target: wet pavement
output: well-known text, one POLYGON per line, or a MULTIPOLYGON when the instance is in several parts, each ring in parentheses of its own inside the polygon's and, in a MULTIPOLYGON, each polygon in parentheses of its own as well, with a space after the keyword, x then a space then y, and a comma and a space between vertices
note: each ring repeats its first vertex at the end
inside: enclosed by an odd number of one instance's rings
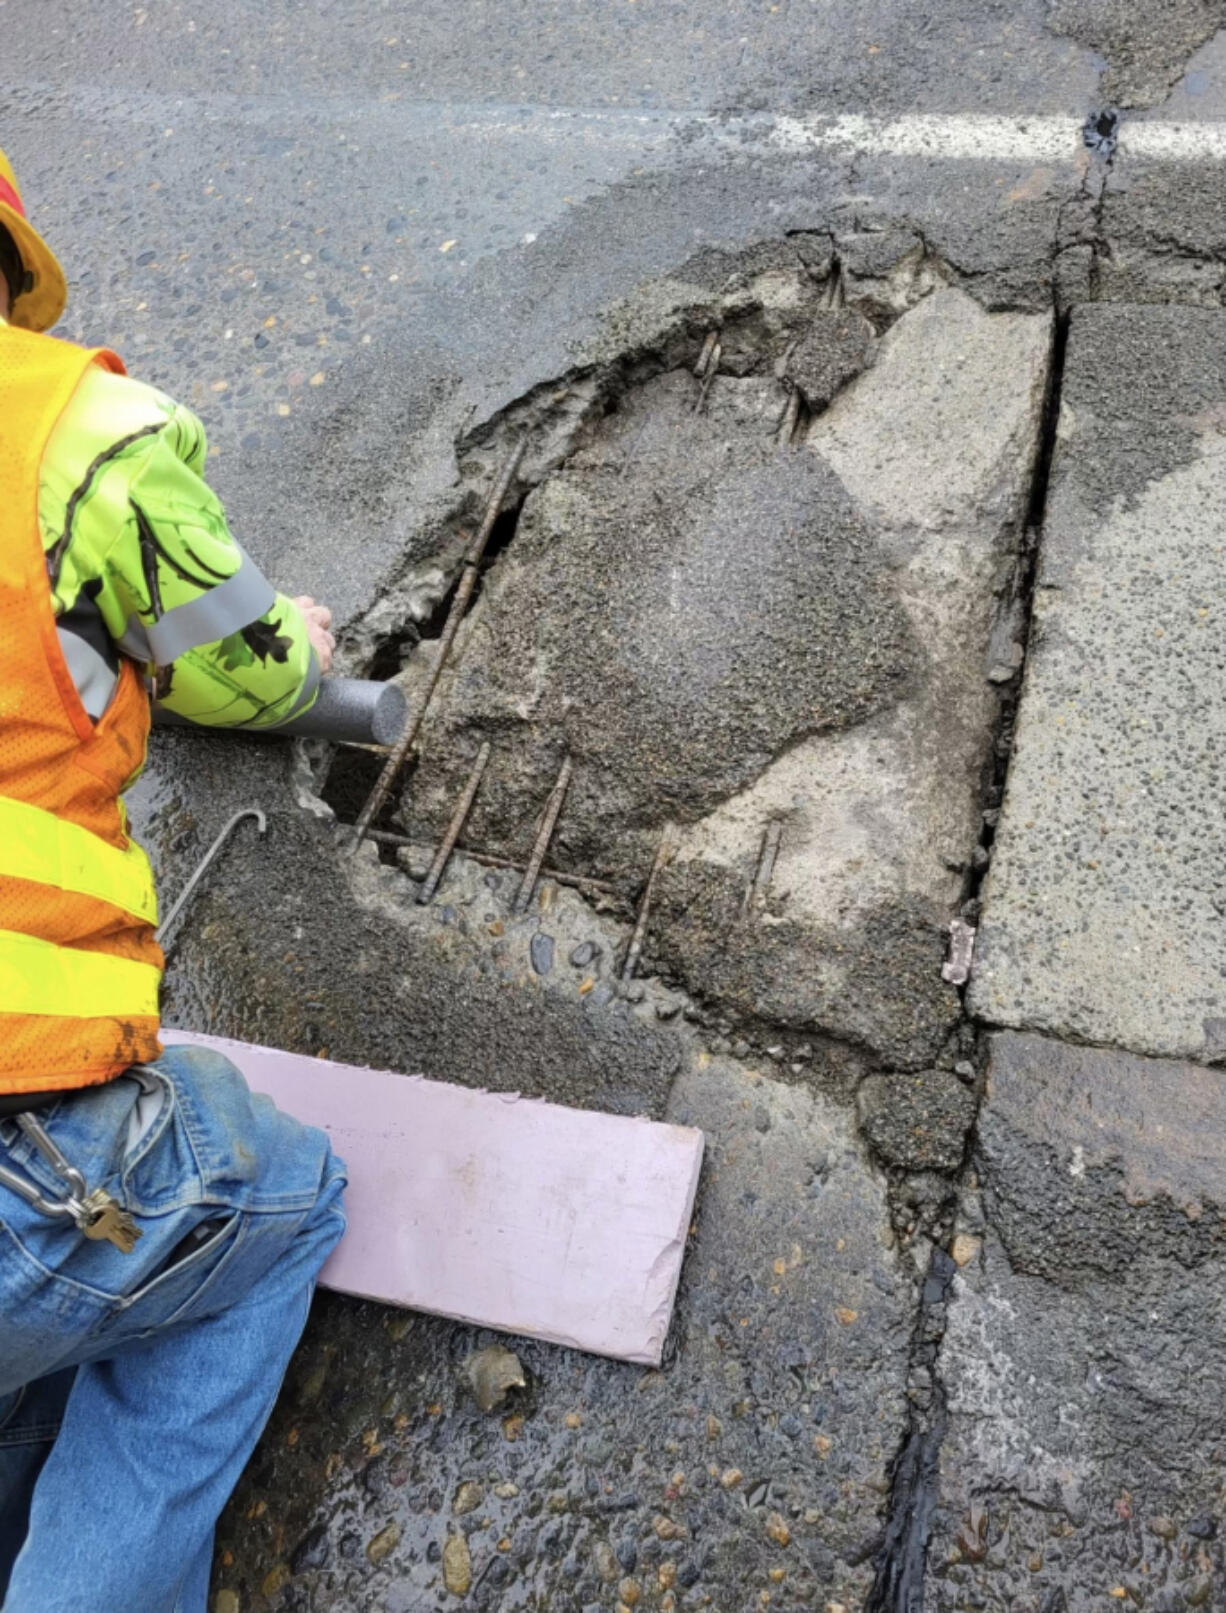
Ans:
POLYGON ((420 746, 381 825, 404 841, 348 853, 335 817, 353 818, 379 765, 364 752, 160 733, 133 813, 171 891, 235 805, 262 804, 270 834, 240 833, 180 933, 167 982, 167 1020, 298 1050, 703 1127, 709 1150, 674 1325, 659 1373, 512 1338, 526 1382, 484 1412, 465 1364, 493 1335, 322 1295, 275 1416, 219 1530, 213 1613, 464 1608, 1073 1613, 1124 1605, 1164 1613, 1226 1605, 1218 1375, 1223 1327, 1219 777, 1223 215, 1226 7, 1056 0, 869 3, 471 7, 359 3, 88 6, 0 0, 2 138, 71 274, 70 334, 104 340, 207 417, 213 476, 246 543, 278 579, 336 604, 345 664, 425 690, 464 546, 510 444, 529 443, 420 746), (522 865, 564 755, 574 771, 547 863, 595 888, 543 878, 525 914, 514 910, 522 865), (421 877, 482 741, 492 757, 461 845, 431 903, 418 904, 421 877), (981 926, 969 992, 942 974, 952 921, 981 926), (664 839, 635 978, 622 978, 637 911, 664 839))

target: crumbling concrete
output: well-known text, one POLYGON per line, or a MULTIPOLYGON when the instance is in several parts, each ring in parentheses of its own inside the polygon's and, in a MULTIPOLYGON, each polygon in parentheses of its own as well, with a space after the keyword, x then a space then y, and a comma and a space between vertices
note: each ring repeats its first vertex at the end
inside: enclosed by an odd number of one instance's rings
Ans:
POLYGON ((427 1071, 435 1078, 624 1113, 661 1115, 684 1054, 677 1027, 655 1013, 653 1001, 616 991, 615 958, 627 927, 546 881, 523 917, 511 912, 520 876, 456 859, 440 897, 427 909, 415 905, 416 887, 399 870, 379 864, 371 846, 352 858, 332 825, 297 814, 271 814, 268 846, 244 837, 228 853, 227 882, 202 895, 168 978, 166 1021, 292 1050, 410 1072, 427 1071), (283 875, 276 893, 253 907, 242 894, 263 870, 274 856, 283 875))
POLYGON ((988 1613, 1088 1613, 1117 1603, 1172 1612, 1221 1605, 1224 1421, 1205 1385, 1215 1380, 1226 1339, 1226 1102, 1217 1072, 1189 1065, 1064 1046, 1036 1036, 993 1036, 986 1095, 979 1119, 973 1178, 954 1250, 959 1263, 938 1370, 949 1406, 926 1604, 935 1613, 976 1608, 988 1613))
MULTIPOLYGON (((458 642, 402 813, 413 831, 438 833, 479 743, 491 739, 496 754, 470 826, 474 842, 522 855, 564 753, 576 767, 554 849, 565 865, 641 883, 665 823, 676 828, 676 854, 661 880, 649 960, 736 1015, 855 1043, 890 1063, 916 1068, 933 1061, 960 1014, 956 993, 939 978, 946 927, 961 901, 996 708, 986 663, 995 602, 1015 558, 1038 436, 1051 330, 1044 316, 987 315, 960 291, 935 291, 891 328, 869 368, 818 419, 804 453, 781 453, 773 437, 783 400, 766 351, 756 373, 716 381, 704 401, 695 378, 675 372, 631 391, 572 462, 528 500, 514 541, 491 574, 458 642), (765 913, 744 906, 765 824, 781 820, 784 836, 765 913)), ((794 294, 775 317, 780 345, 821 325, 794 294)))
POLYGON ((1225 322, 1220 311, 1102 306, 1076 310, 1072 318, 1051 494, 1041 549, 1031 648, 1006 799, 985 894, 985 908, 969 1002, 984 1020, 1148 1052, 1213 1060, 1226 1053, 1226 986, 1220 965, 1226 944, 1226 864, 1218 806, 1223 784, 1222 652, 1217 618, 1226 506, 1222 422, 1226 415, 1225 322))
POLYGON ((916 1278, 893 1248, 883 1182, 866 1164, 844 1110, 723 1060, 688 1065, 669 1103, 669 1119, 701 1124, 709 1140, 702 1203, 664 1371, 652 1373, 516 1340, 529 1383, 488 1416, 475 1406, 464 1367, 475 1346, 493 1340, 468 1329, 349 1304, 322 1305, 275 1417, 220 1535, 216 1590, 238 1595, 243 1610, 443 1607, 448 1589, 481 1610, 511 1607, 758 1606, 860 1606, 869 1586, 889 1495, 889 1466, 906 1426, 905 1386, 916 1278))

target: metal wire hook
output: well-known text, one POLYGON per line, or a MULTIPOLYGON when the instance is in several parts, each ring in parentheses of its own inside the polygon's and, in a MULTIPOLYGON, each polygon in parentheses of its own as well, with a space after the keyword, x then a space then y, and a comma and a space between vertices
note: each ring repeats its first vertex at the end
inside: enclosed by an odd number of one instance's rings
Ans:
POLYGON ((258 833, 262 836, 266 833, 267 821, 264 812, 256 806, 237 811, 226 823, 218 834, 155 932, 155 938, 164 945, 166 936, 212 862, 238 824, 247 817, 254 817, 257 821, 258 833))

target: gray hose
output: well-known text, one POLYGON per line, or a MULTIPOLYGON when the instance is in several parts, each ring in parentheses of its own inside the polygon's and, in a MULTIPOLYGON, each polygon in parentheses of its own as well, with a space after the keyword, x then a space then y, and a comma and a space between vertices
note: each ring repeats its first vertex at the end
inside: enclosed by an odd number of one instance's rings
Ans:
POLYGON ((241 728, 221 729, 195 724, 153 703, 153 719, 156 725, 201 729, 212 732, 262 733, 386 746, 393 745, 401 733, 407 713, 407 702, 401 689, 395 684, 326 676, 321 682, 316 700, 306 713, 286 723, 258 730, 241 728))

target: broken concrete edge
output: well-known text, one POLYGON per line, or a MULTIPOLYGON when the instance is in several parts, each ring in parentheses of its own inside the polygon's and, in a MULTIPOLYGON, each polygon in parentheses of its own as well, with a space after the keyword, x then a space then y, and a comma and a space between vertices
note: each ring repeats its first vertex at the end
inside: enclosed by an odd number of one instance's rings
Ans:
POLYGON ((351 675, 365 674, 380 651, 410 624, 428 623, 445 600, 459 572, 464 543, 460 528, 475 518, 490 481, 509 444, 527 429, 531 444, 506 507, 513 515, 533 488, 567 462, 591 426, 636 382, 675 368, 692 368, 707 332, 749 320, 768 306, 774 282, 786 277, 824 292, 838 282, 843 305, 865 317, 879 339, 898 316, 939 286, 964 279, 973 296, 975 275, 959 276, 910 225, 868 231, 845 267, 832 234, 814 229, 733 248, 703 250, 671 276, 649 282, 603 314, 598 332, 586 340, 570 369, 558 375, 528 378, 485 399, 450 395, 431 422, 427 459, 432 469, 413 516, 412 558, 379 579, 371 606, 341 628, 337 665, 351 675))
POLYGON ((1226 1177, 1220 1140, 1226 1129, 1226 1090, 1217 1071, 1187 1062, 1069 1044, 1041 1034, 989 1031, 987 1089, 959 1211, 953 1279, 938 1367, 947 1405, 929 1561, 929 1601, 941 1612, 968 1604, 1004 1610, 1023 1592, 1044 1609, 1072 1605, 1072 1591, 1093 1588, 1124 1602, 1143 1584, 1145 1601, 1174 1608, 1211 1606, 1223 1565, 1220 1546, 1220 1422, 1199 1391, 1208 1362, 1220 1356, 1226 1216, 1226 1177))

